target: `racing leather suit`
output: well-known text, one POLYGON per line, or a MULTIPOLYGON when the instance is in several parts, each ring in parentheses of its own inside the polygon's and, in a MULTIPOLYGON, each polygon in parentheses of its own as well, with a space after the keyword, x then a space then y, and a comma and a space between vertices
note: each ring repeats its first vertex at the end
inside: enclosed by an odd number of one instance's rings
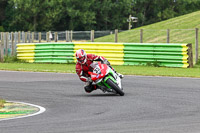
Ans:
POLYGON ((97 89, 96 85, 92 85, 92 82, 90 77, 88 73, 90 64, 94 61, 100 61, 104 63, 104 62, 108 62, 109 63, 104 57, 95 55, 96 54, 87 54, 87 59, 85 64, 82 64, 78 62, 76 64, 76 72, 80 79, 81 80, 84 82, 87 82, 86 86, 84 87, 85 91, 89 93, 94 90, 97 89))

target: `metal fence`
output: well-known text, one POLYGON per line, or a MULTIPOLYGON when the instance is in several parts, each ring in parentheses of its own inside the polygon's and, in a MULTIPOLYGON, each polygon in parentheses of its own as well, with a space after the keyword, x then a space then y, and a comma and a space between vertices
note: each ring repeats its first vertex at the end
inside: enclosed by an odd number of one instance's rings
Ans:
POLYGON ((52 42, 74 42, 78 41, 85 42, 91 41, 91 42, 95 41, 96 42, 120 42, 124 43, 128 42, 137 43, 192 43, 193 45, 193 51, 196 63, 198 61, 199 51, 198 40, 199 36, 197 28, 195 29, 144 29, 130 30, 125 32, 121 30, 99 31, 93 31, 95 30, 87 31, 60 31, 38 32, 10 32, 12 33, 5 32, 1 32, 0 35, 1 53, 5 54, 1 54, 1 58, 4 55, 10 55, 8 54, 14 55, 16 52, 16 44, 19 43, 31 43, 52 42), (110 37, 104 38, 101 37, 108 36, 110 37), (120 33, 120 36, 117 34, 120 33), (4 50, 1 49, 3 48, 4 50))

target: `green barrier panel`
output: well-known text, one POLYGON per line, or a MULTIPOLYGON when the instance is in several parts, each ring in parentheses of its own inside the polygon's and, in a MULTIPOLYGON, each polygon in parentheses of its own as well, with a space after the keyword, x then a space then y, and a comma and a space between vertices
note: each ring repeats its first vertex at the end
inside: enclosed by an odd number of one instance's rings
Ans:
POLYGON ((35 58, 35 62, 40 63, 74 63, 74 61, 72 57, 35 57, 34 60, 35 58))
POLYGON ((161 44, 137 43, 124 43, 124 65, 142 65, 155 64, 159 66, 178 67, 189 67, 188 58, 189 58, 188 53, 188 48, 186 44, 161 44))
POLYGON ((36 44, 35 51, 34 50, 35 54, 34 62, 38 62, 51 63, 72 63, 73 61, 73 50, 74 44, 72 43, 38 43, 40 44, 36 44))
POLYGON ((42 56, 62 56, 73 57, 73 52, 67 52, 69 51, 63 52, 50 52, 44 51, 42 52, 35 52, 35 57, 42 56))
POLYGON ((173 56, 167 55, 149 55, 151 54, 147 55, 148 54, 144 55, 132 54, 130 55, 126 55, 125 54, 124 59, 130 58, 134 58, 132 59, 136 58, 140 58, 153 59, 167 59, 176 60, 180 60, 187 59, 187 56, 177 55, 178 56, 171 55, 173 56))

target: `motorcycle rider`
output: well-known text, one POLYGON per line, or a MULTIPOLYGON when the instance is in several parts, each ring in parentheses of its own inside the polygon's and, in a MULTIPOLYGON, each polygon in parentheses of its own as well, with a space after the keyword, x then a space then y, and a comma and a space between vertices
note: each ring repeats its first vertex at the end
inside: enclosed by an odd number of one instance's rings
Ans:
POLYGON ((92 85, 92 81, 91 78, 88 73, 90 65, 93 61, 100 61, 104 64, 106 64, 110 67, 118 74, 120 78, 123 78, 124 76, 122 74, 118 73, 110 66, 110 62, 105 58, 101 56, 98 56, 94 54, 86 54, 86 52, 82 49, 80 49, 76 51, 76 57, 77 61, 76 66, 76 72, 80 79, 81 80, 86 83, 85 88, 84 86, 85 91, 89 93, 92 92, 92 91, 97 89, 97 86, 96 85, 92 85))

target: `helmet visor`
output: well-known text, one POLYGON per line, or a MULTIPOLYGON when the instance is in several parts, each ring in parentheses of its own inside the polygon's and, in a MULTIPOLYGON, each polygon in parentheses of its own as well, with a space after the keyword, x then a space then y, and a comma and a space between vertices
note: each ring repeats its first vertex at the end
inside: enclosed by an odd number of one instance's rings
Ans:
POLYGON ((83 64, 84 63, 86 58, 85 57, 84 55, 83 57, 81 57, 77 59, 78 61, 79 62, 83 64))

